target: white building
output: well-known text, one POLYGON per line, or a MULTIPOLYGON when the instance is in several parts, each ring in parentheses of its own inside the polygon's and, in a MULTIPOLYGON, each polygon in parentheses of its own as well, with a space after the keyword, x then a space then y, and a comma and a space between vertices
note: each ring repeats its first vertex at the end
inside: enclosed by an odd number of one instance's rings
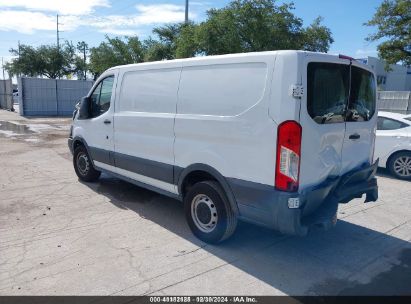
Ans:
POLYGON ((373 69, 376 74, 377 78, 378 89, 382 91, 411 91, 411 66, 408 67, 400 65, 390 65, 390 71, 385 71, 385 61, 374 57, 370 57, 358 59, 357 60, 369 65, 373 69))

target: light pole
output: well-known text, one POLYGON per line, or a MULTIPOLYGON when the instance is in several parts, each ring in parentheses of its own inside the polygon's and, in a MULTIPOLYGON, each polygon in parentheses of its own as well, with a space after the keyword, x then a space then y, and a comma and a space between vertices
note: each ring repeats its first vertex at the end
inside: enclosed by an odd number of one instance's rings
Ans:
POLYGON ((185 3, 185 23, 187 24, 189 20, 188 19, 189 2, 189 0, 186 0, 185 3))

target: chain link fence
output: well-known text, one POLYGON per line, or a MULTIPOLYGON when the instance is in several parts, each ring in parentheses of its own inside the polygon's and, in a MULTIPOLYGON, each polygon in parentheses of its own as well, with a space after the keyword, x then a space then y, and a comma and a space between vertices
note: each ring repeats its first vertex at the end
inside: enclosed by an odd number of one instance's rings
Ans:
POLYGON ((411 114, 411 91, 379 91, 377 97, 378 110, 405 114, 411 114))

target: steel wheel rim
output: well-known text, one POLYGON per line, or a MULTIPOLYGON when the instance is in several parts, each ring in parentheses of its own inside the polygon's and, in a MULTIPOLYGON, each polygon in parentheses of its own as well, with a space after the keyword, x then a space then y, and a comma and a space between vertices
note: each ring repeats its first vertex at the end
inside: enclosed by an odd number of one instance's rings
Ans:
POLYGON ((81 175, 87 175, 87 172, 88 174, 90 163, 89 165, 89 160, 86 154, 84 153, 79 153, 77 157, 77 167, 81 175))
POLYGON ((218 215, 216 207, 213 201, 207 196, 203 194, 199 194, 194 197, 192 201, 191 208, 191 213, 193 221, 197 228, 202 232, 209 233, 213 231, 217 225, 218 215))
POLYGON ((406 177, 410 177, 411 175, 411 157, 409 156, 402 156, 395 159, 394 164, 394 170, 399 176, 406 177))

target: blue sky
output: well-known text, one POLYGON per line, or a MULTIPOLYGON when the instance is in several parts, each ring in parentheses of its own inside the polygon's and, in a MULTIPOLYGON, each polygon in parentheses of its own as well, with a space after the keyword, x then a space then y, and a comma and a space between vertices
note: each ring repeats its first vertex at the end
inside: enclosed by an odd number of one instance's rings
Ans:
MULTIPOLYGON (((153 27, 169 22, 176 22, 184 20, 184 6, 185 0, 157 0, 151 1, 125 0, 121 1, 117 0, 0 0, 0 54, 6 61, 11 58, 8 51, 10 47, 17 47, 18 39, 22 43, 35 45, 56 43, 55 21, 57 12, 60 16, 61 39, 70 40, 74 42, 85 40, 90 46, 94 46, 104 39, 105 33, 111 36, 136 34, 143 39, 149 36, 153 27)), ((363 23, 370 19, 382 0, 294 0, 295 6, 295 14, 303 20, 306 27, 320 14, 324 19, 324 24, 331 29, 335 41, 330 48, 330 53, 341 53, 356 57, 376 56, 376 43, 370 44, 363 39, 375 29, 363 26, 363 23)), ((197 21, 204 20, 206 11, 211 8, 219 8, 224 6, 230 1, 202 0, 190 0, 190 19, 197 21)), ((279 3, 291 1, 278 0, 279 3)))

